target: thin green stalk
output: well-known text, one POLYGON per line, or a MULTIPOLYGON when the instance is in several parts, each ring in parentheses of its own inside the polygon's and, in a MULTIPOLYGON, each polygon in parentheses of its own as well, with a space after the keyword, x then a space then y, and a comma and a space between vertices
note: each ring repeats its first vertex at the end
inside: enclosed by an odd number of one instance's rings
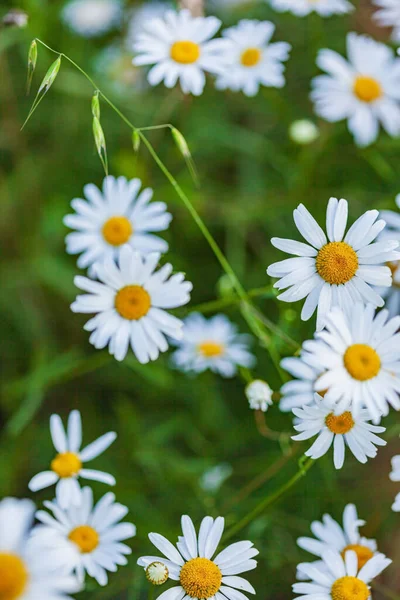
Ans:
POLYGON ((224 542, 234 536, 263 512, 267 508, 277 501, 279 499, 300 480, 305 476, 315 461, 309 459, 301 465, 298 472, 290 479, 286 482, 277 490, 265 498, 251 511, 244 517, 230 528, 223 537, 224 542))

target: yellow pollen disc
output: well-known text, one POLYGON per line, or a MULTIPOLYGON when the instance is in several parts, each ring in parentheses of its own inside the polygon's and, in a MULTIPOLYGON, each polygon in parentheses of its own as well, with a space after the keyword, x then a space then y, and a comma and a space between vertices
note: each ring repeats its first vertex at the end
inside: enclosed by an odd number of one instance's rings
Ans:
POLYGON ((51 469, 61 478, 66 478, 71 477, 78 474, 82 467, 82 463, 78 455, 69 451, 64 453, 59 453, 51 463, 51 469))
POLYGON ((356 544, 350 544, 344 548, 341 554, 344 559, 345 553, 350 550, 356 552, 358 561, 358 571, 373 557, 373 553, 368 547, 356 544))
POLYGON ((383 94, 383 92, 380 83, 371 77, 359 75, 355 80, 353 88, 354 93, 358 99, 364 102, 369 103, 374 101, 380 98, 383 94))
POLYGON ((348 347, 343 357, 344 365, 350 375, 355 379, 362 381, 368 380, 376 376, 380 372, 381 362, 379 356, 373 348, 364 344, 355 344, 348 347))
POLYGON ((176 42, 171 46, 170 55, 172 59, 176 62, 183 64, 191 64, 195 62, 199 59, 200 55, 200 49, 199 45, 191 41, 184 40, 176 42))
POLYGON ((98 546, 99 542, 99 536, 96 530, 91 527, 86 525, 82 525, 77 527, 71 531, 68 537, 70 541, 74 542, 78 547, 81 553, 89 553, 93 551, 98 546))
POLYGON ((262 54, 260 50, 260 49, 253 47, 255 48, 248 48, 242 53, 241 58, 240 60, 242 65, 246 67, 251 67, 255 66, 260 62, 262 54))
POLYGON ((151 306, 151 300, 147 291, 142 287, 138 285, 129 285, 120 289, 116 295, 115 300, 115 308, 122 317, 128 320, 138 320, 147 314, 151 306))
POLYGON ((147 580, 154 585, 161 585, 166 582, 169 576, 169 571, 166 565, 158 561, 156 561, 150 564, 149 564, 145 571, 147 580))
POLYGON ((336 434, 345 434, 349 432, 353 427, 355 423, 354 422, 351 412, 347 411, 342 414, 337 416, 331 413, 325 418, 325 423, 328 428, 332 432, 336 434))
POLYGON ((132 235, 133 231, 132 226, 130 222, 126 217, 122 216, 114 216, 107 220, 104 224, 102 229, 102 233, 104 238, 106 242, 113 246, 119 246, 126 243, 132 235))
POLYGON ((332 600, 367 600, 370 596, 370 592, 367 585, 361 580, 356 577, 348 576, 340 578, 333 583, 331 590, 331 594, 332 600))
POLYGON ((25 566, 22 560, 17 555, 4 553, 0 553, 0 600, 15 600, 21 596, 25 590, 28 579, 28 574, 25 566))
POLYGON ((337 285, 346 283, 352 279, 358 270, 358 260, 357 255, 353 248, 345 242, 330 242, 320 249, 316 258, 316 269, 320 276, 328 283, 337 285))
POLYGON ((221 585, 222 579, 222 575, 218 566, 210 560, 205 558, 194 558, 185 563, 181 569, 180 574, 180 582, 187 595, 193 598, 204 599, 210 598, 216 594, 221 585))
POLYGON ((199 344, 198 349, 199 351, 204 357, 209 358, 220 356, 224 353, 224 346, 219 343, 211 341, 207 341, 199 344))

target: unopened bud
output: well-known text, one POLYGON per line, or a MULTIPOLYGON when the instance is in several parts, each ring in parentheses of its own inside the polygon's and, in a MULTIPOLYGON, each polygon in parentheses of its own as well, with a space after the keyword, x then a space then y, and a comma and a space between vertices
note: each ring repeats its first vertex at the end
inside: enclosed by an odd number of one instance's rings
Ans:
POLYGON ((149 565, 146 569, 146 577, 151 584, 156 585, 161 585, 166 582, 169 576, 169 572, 167 566, 161 562, 155 561, 149 565))
POLYGON ((258 379, 251 381, 246 387, 245 390, 245 394, 249 402, 250 409, 259 410, 266 412, 269 406, 273 404, 272 399, 272 391, 268 384, 265 381, 258 379))

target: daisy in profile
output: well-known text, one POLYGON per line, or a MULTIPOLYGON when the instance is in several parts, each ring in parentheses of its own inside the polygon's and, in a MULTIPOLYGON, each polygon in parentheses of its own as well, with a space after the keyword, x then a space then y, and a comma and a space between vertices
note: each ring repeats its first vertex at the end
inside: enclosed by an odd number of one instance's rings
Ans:
MULTIPOLYGON (((311 526, 311 530, 315 537, 302 537, 298 538, 297 543, 301 548, 320 558, 329 549, 339 552, 343 558, 347 551, 351 550, 355 552, 357 556, 358 566, 358 571, 372 558, 377 554, 377 548, 376 541, 362 537, 358 529, 365 524, 365 521, 358 518, 356 507, 352 504, 348 504, 345 508, 343 514, 343 525, 341 525, 328 514, 324 515, 321 522, 317 521, 312 522, 311 526)), ((319 568, 324 564, 321 560, 310 563, 319 568)), ((301 573, 301 564, 298 569, 301 573)))
POLYGON ((229 45, 228 40, 218 39, 211 40, 221 26, 221 21, 215 17, 192 17, 188 10, 175 11, 170 10, 165 13, 164 18, 151 19, 144 23, 142 30, 138 35, 134 44, 133 48, 137 55, 133 60, 133 65, 154 65, 148 75, 149 84, 154 86, 163 81, 166 87, 173 88, 179 80, 182 91, 186 94, 190 93, 197 96, 202 94, 205 83, 205 71, 216 73, 221 69, 224 59, 224 51, 229 45))
POLYGON ((366 407, 372 420, 377 423, 381 417, 388 415, 390 405, 398 411, 400 407, 399 393, 400 389, 400 336, 397 332, 400 326, 400 316, 389 319, 387 310, 382 310, 376 315, 371 305, 365 307, 356 303, 347 316, 338 308, 333 309, 326 319, 326 330, 316 334, 315 340, 305 342, 304 346, 325 371, 318 379, 315 385, 316 391, 327 390, 325 397, 337 403, 339 411, 351 408, 356 412, 362 407, 366 407))
POLYGON ((282 412, 289 412, 294 408, 300 408, 314 403, 315 389, 315 384, 319 377, 323 372, 323 368, 319 366, 316 360, 309 361, 309 357, 315 358, 308 353, 303 351, 300 356, 283 358, 280 364, 282 368, 295 378, 291 381, 284 383, 280 391, 282 395, 280 400, 279 407, 282 412))
POLYGON ((20 500, 12 498, 5 498, 0 503, 0 599, 5 600, 56 600, 64 600, 70 598, 69 594, 80 591, 81 587, 75 577, 63 574, 58 562, 59 554, 55 555, 32 543, 30 532, 33 521, 35 506, 30 500, 20 500))
POLYGON ((207 600, 211 598, 227 598, 227 600, 245 600, 245 596, 238 590, 255 594, 253 586, 245 579, 237 575, 255 569, 258 563, 253 559, 258 553, 251 541, 243 541, 232 544, 220 552, 213 558, 221 539, 224 527, 224 518, 220 517, 214 519, 208 515, 202 520, 198 535, 190 517, 183 515, 181 521, 183 535, 179 537, 176 547, 163 536, 156 533, 150 533, 149 538, 152 543, 163 555, 162 557, 146 556, 139 558, 138 565, 145 568, 147 577, 151 582, 156 584, 162 582, 162 573, 167 581, 168 578, 178 583, 160 596, 168 595, 168 600, 181 600, 185 597, 200 600, 207 600))
POLYGON ((184 280, 182 272, 171 275, 173 267, 168 263, 156 271, 160 256, 157 252, 145 256, 133 251, 129 245, 124 245, 121 250, 117 265, 111 257, 106 257, 102 263, 96 263, 96 272, 100 282, 81 276, 75 277, 75 286, 89 293, 77 297, 70 310, 77 313, 98 313, 83 326, 88 331, 92 332, 89 340, 97 349, 109 346, 109 352, 119 361, 124 360, 130 345, 139 362, 144 363, 158 359, 159 353, 168 350, 167 335, 174 340, 182 339, 182 321, 171 315, 165 309, 177 308, 189 302, 192 284, 184 280))
POLYGON ((387 443, 375 434, 384 432, 386 428, 369 424, 370 416, 367 410, 358 411, 357 415, 351 411, 338 412, 334 403, 316 394, 315 399, 315 405, 292 409, 298 419, 293 428, 300 433, 292 437, 293 440, 302 441, 318 436, 310 448, 304 454, 313 459, 317 459, 327 453, 333 443, 333 453, 334 465, 336 469, 341 469, 344 463, 346 445, 359 462, 366 463, 369 458, 374 458, 378 452, 376 446, 383 446, 387 443))
POLYGON ((81 417, 79 411, 75 410, 69 414, 67 431, 65 430, 61 419, 59 415, 53 414, 50 419, 50 433, 55 448, 58 453, 51 463, 51 470, 42 472, 33 477, 29 483, 29 489, 34 492, 56 484, 56 493, 58 501, 61 507, 65 508, 72 504, 76 506, 81 502, 81 490, 78 482, 79 478, 98 481, 110 485, 115 485, 115 478, 102 471, 84 468, 84 463, 88 462, 99 456, 112 444, 116 437, 115 432, 108 432, 81 450, 82 438, 82 432, 81 417))
POLYGON ((34 541, 44 548, 51 552, 58 553, 64 558, 61 568, 68 573, 73 573, 77 575, 79 582, 84 583, 85 573, 95 578, 101 586, 105 586, 108 582, 107 572, 117 572, 118 566, 127 565, 126 555, 131 554, 131 549, 122 542, 136 535, 136 528, 132 523, 120 522, 128 512, 128 508, 116 502, 114 493, 107 493, 94 507, 92 490, 87 486, 82 489, 81 503, 77 506, 69 506, 65 510, 56 500, 44 503, 47 509, 52 512, 53 516, 43 510, 36 512, 36 518, 42 523, 35 528, 33 533, 34 541))
POLYGON ((304 17, 312 12, 316 13, 322 17, 329 17, 336 14, 343 14, 348 13, 354 10, 354 6, 345 0, 270 0, 270 3, 273 9, 279 12, 290 12, 299 17, 304 17))
MULTIPOLYGON (((391 481, 396 482, 400 482, 400 455, 396 455, 391 459, 392 470, 389 477, 390 477, 391 481)), ((400 512, 400 493, 398 493, 392 506, 392 510, 396 512, 400 512)))
POLYGON ((236 26, 224 30, 222 34, 230 43, 226 51, 226 63, 224 68, 218 76, 216 82, 216 88, 220 90, 229 89, 235 91, 241 91, 248 96, 254 96, 258 93, 260 85, 281 88, 285 83, 283 61, 287 60, 291 46, 285 42, 269 43, 275 29, 275 24, 268 21, 263 21, 243 19, 236 26))
MULTIPOLYGON (((392 286, 389 288, 379 288, 378 292, 385 300, 385 305, 391 317, 400 315, 400 261, 387 262, 392 274, 392 286)), ((380 216, 385 220, 386 226, 379 238, 379 241, 383 241, 389 239, 397 239, 400 243, 400 216, 399 212, 388 210, 380 211, 380 216)), ((395 201, 397 206, 400 210, 400 194, 397 194, 395 201)))
POLYGON ((122 19, 122 5, 120 0, 70 0, 64 7, 62 14, 63 21, 67 24, 70 29, 80 36, 88 38, 100 36, 119 26, 122 19))
POLYGON ((400 59, 396 58, 390 48, 364 35, 349 33, 347 37, 347 52, 349 60, 347 62, 339 53, 326 49, 320 50, 317 59, 317 65, 328 74, 313 78, 311 97, 315 104, 316 113, 327 121, 335 122, 347 119, 348 128, 358 146, 366 146, 377 140, 380 123, 390 136, 395 137, 400 134, 400 59))
POLYGON ((185 372, 200 373, 208 369, 225 377, 233 377, 237 372, 237 367, 240 366, 249 368, 255 364, 255 358, 248 350, 250 336, 238 334, 236 326, 224 315, 220 314, 208 319, 197 313, 193 313, 185 319, 182 338, 177 343, 178 349, 172 357, 173 363, 176 367, 185 372))
POLYGON ((379 8, 373 16, 374 20, 382 27, 392 27, 393 29, 391 38, 395 42, 400 42, 400 5, 398 0, 373 0, 373 3, 379 8))
POLYGON ((301 600, 342 600, 368 600, 371 596, 370 588, 368 584, 386 568, 390 565, 392 561, 379 553, 365 563, 362 568, 358 570, 358 560, 356 552, 348 550, 343 558, 336 550, 328 550, 322 554, 323 565, 305 564, 299 566, 301 570, 311 581, 293 584, 293 592, 300 595, 301 600))
POLYGON ((327 208, 326 219, 327 236, 302 203, 295 209, 293 214, 296 227, 307 243, 281 238, 272 238, 271 243, 277 248, 295 257, 275 263, 268 267, 267 272, 269 276, 280 278, 273 286, 279 290, 286 290, 277 297, 286 303, 305 299, 301 314, 302 321, 310 319, 317 308, 317 330, 322 329, 327 315, 333 306, 338 306, 347 311, 357 301, 381 307, 384 301, 371 286, 389 287, 392 283, 391 272, 385 263, 400 259, 400 253, 395 251, 399 244, 398 240, 388 240, 377 243, 372 243, 385 226, 385 221, 377 220, 380 213, 376 210, 369 210, 356 220, 346 233, 348 213, 348 202, 343 199, 330 198, 327 208))
POLYGON ((124 177, 115 178, 110 175, 104 179, 102 189, 98 189, 94 184, 89 184, 84 187, 84 192, 86 199, 77 198, 72 201, 71 205, 75 212, 64 217, 64 224, 75 231, 66 236, 67 253, 72 254, 80 254, 77 263, 79 267, 85 269, 93 266, 95 262, 103 260, 108 257, 116 259, 122 246, 127 243, 134 249, 144 254, 151 252, 165 253, 168 249, 168 243, 152 233, 166 230, 173 216, 167 212, 165 202, 151 202, 153 190, 149 188, 141 189, 141 179, 133 179, 129 181, 124 177))

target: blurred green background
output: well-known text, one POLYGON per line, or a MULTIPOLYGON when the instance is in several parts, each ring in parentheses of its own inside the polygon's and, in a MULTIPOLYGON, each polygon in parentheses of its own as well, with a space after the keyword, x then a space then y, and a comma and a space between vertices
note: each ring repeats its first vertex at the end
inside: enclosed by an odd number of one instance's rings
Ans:
MULTIPOLYGON (((121 364, 90 346, 82 328, 86 317, 70 313, 69 306, 74 297, 75 258, 65 254, 63 218, 72 198, 81 196, 84 183, 101 184, 104 175, 93 144, 90 103, 93 89, 65 60, 56 82, 23 132, 19 131, 41 80, 55 56, 41 47, 30 99, 25 94, 27 51, 34 36, 75 59, 138 127, 171 122, 186 136, 199 172, 201 185, 197 190, 168 131, 151 132, 148 137, 201 213, 247 290, 271 284, 264 269, 282 255, 268 243, 272 236, 297 237, 291 211, 302 201, 322 223, 330 195, 349 199, 352 221, 368 208, 394 208, 394 195, 399 192, 398 170, 400 142, 382 134, 376 144, 362 151, 356 148, 344 124, 320 123, 320 139, 303 148, 289 139, 288 128, 295 119, 314 118, 308 97, 311 77, 319 73, 314 61, 318 48, 327 47, 343 52, 347 30, 366 32, 387 41, 389 33, 372 25, 370 5, 360 4, 353 15, 323 20, 315 15, 302 19, 273 12, 264 1, 207 10, 221 16, 226 27, 243 18, 271 19, 277 26, 273 41, 286 40, 293 46, 284 90, 262 89, 256 98, 215 91, 210 80, 201 98, 183 97, 179 89, 146 88, 143 70, 131 66, 122 30, 89 41, 74 34, 59 20, 63 2, 56 0, 21 0, 18 4, 1 1, 0 18, 14 5, 30 15, 27 29, 0 29, 0 312, 0 495, 28 496, 27 483, 36 472, 46 469, 54 455, 47 422, 54 411, 65 417, 73 407, 82 411, 85 443, 111 429, 118 432, 117 442, 92 465, 115 474, 117 500, 127 504, 138 531, 129 565, 110 577, 110 585, 103 590, 90 581, 82 598, 146 598, 149 589, 142 570, 134 565, 138 556, 152 552, 146 533, 157 530, 174 540, 179 532, 179 517, 186 512, 198 523, 205 514, 223 515, 231 525, 297 471, 297 461, 307 444, 281 444, 260 435, 244 396, 244 384, 239 378, 226 381, 207 373, 192 379, 171 369, 168 355, 145 367, 138 364, 132 355, 121 364), (219 466, 228 476, 221 486, 211 489, 209 471, 219 466)), ((342 472, 334 471, 331 454, 320 459, 304 480, 237 537, 252 539, 260 551, 259 568, 248 575, 260 598, 289 599, 297 562, 312 558, 296 547, 295 538, 309 533, 309 523, 327 511, 339 519, 346 503, 355 502, 368 524, 364 534, 378 539, 380 549, 396 561, 383 576, 375 598, 400 598, 400 547, 399 516, 389 510, 399 487, 389 481, 390 457, 399 452, 399 418, 394 412, 386 419, 388 446, 366 465, 361 465, 349 454, 342 472)), ((128 128, 102 103, 102 123, 106 135, 111 174, 139 177, 155 190, 155 198, 166 201, 175 218, 166 236, 170 244, 168 259, 194 283, 191 306, 176 312, 183 316, 194 306, 228 292, 219 265, 188 213, 144 147, 135 158, 128 128)), ((314 322, 301 323, 298 305, 287 305, 259 296, 255 302, 263 313, 299 343, 312 335, 314 322)), ((280 379, 266 351, 253 342, 258 361, 254 374, 267 380, 278 391, 280 379)), ((276 431, 291 431, 291 418, 274 406, 267 412, 267 423, 276 431)), ((246 332, 247 328, 235 305, 225 312, 246 332)), ((294 351, 279 338, 274 340, 282 356, 294 351)), ((52 495, 50 489, 34 496, 38 503, 52 495)), ((98 497, 107 490, 101 484, 93 486, 98 497)), ((138 5, 127 1, 126 11, 138 5)))

